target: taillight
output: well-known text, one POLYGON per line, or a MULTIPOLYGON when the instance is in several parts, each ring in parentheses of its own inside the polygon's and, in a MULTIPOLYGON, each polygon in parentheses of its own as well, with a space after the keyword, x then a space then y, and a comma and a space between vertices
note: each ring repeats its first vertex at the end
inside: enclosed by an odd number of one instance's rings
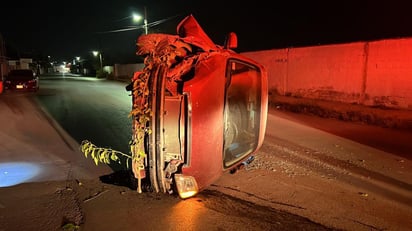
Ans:
POLYGON ((177 190, 180 197, 183 199, 191 197, 197 194, 198 192, 198 188, 197 183, 194 177, 181 174, 175 174, 174 177, 176 185, 177 190))

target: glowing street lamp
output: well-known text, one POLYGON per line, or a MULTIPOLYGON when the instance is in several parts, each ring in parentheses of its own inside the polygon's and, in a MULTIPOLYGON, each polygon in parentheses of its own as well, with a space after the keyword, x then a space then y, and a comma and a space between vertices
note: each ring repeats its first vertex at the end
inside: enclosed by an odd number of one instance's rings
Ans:
POLYGON ((103 68, 102 61, 102 57, 101 52, 98 51, 94 51, 92 52, 95 57, 99 55, 100 67, 101 71, 103 68))
POLYGON ((134 13, 132 16, 133 22, 140 22, 138 21, 142 20, 143 17, 141 15, 134 13))
POLYGON ((79 61, 80 63, 80 57, 78 56, 76 56, 74 60, 73 58, 73 64, 76 65, 79 61))
POLYGON ((143 19, 143 23, 144 23, 143 27, 145 31, 146 36, 148 33, 148 29, 147 12, 146 7, 144 7, 144 17, 140 16, 142 15, 137 14, 133 14, 132 17, 134 22, 138 22, 143 19))
POLYGON ((139 26, 131 26, 127 28, 118 29, 100 32, 98 32, 104 34, 107 33, 115 33, 133 30, 144 28, 144 32, 147 36, 148 32, 148 28, 150 25, 150 27, 158 25, 178 16, 178 15, 163 19, 149 23, 148 24, 147 15, 147 11, 145 6, 144 8, 144 17, 138 14, 133 14, 129 16, 118 20, 119 21, 131 18, 133 19, 133 22, 137 22, 141 20, 143 17, 143 25, 139 26))

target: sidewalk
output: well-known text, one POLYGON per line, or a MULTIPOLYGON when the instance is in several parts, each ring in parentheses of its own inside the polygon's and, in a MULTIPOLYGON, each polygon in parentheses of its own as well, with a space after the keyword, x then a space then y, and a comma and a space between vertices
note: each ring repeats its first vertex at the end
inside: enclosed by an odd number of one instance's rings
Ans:
POLYGON ((303 98, 291 97, 277 95, 269 95, 269 108, 274 108, 278 110, 290 111, 297 113, 315 115, 324 118, 333 118, 344 121, 356 122, 388 128, 403 130, 410 132, 412 132, 412 110, 404 110, 388 109, 376 108, 352 104, 303 98))

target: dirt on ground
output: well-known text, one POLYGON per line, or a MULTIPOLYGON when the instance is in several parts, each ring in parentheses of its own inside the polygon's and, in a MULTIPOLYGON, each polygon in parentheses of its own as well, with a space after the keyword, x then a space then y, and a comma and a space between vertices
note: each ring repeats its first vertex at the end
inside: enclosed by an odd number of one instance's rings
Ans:
MULTIPOLYGON (((28 183, 1 189, 0 198, 0 231, 51 230, 139 230, 139 227, 145 227, 145 221, 152 220, 153 214, 157 214, 161 219, 149 230, 159 230, 164 224, 173 224, 178 221, 168 218, 171 212, 179 213, 179 210, 164 210, 165 207, 178 208, 182 200, 176 197, 163 194, 149 193, 140 194, 132 188, 130 182, 119 182, 107 176, 102 178, 89 180, 76 179, 54 182, 28 183), (139 206, 145 206, 146 211, 139 210, 139 206)), ((320 207, 331 203, 335 198, 328 198, 329 191, 339 194, 341 189, 328 187, 330 179, 315 177, 295 165, 279 160, 274 160, 269 155, 258 154, 254 163, 234 178, 228 175, 220 179, 207 190, 216 190, 262 204, 266 203, 272 206, 281 208, 288 207, 291 212, 304 214, 308 212, 304 207, 292 206, 292 201, 299 198, 298 192, 313 190, 313 194, 303 197, 306 203, 314 202, 319 195, 323 195, 325 199, 322 205, 312 205, 320 207), (278 179, 277 182, 289 182, 291 185, 282 185, 281 190, 273 193, 291 200, 290 204, 284 202, 274 205, 275 197, 270 196, 268 188, 254 188, 258 185, 267 185, 267 180, 278 179), (255 191, 257 195, 261 195, 274 200, 263 202, 262 198, 243 192, 255 191), (320 188, 329 189, 324 191, 315 191, 320 188)), ((373 108, 368 108, 356 105, 338 104, 324 101, 306 100, 288 97, 272 96, 270 107, 275 109, 315 115, 318 116, 408 130, 412 129, 412 116, 410 111, 403 111, 373 108)), ((353 189, 351 197, 341 197, 350 205, 361 210, 365 209, 365 219, 380 219, 368 214, 372 211, 366 209, 372 198, 353 189)), ((194 210, 201 210, 198 204, 206 204, 207 196, 200 195, 195 199, 186 201, 186 206, 194 206, 194 210), (188 204, 194 201, 196 205, 188 204)), ((217 227, 215 222, 211 222, 209 227, 201 227, 197 230, 230 230, 230 227, 217 227)), ((360 224, 366 230, 381 230, 384 224, 380 227, 360 224)), ((387 212, 395 215, 397 211, 387 211, 382 207, 376 207, 376 214, 387 212)), ((330 220, 330 225, 344 228, 337 217, 336 220, 330 220)), ((241 230, 248 230, 235 222, 237 218, 233 218, 232 228, 237 226, 241 230)), ((178 215, 182 219, 188 219, 186 213, 178 215)), ((179 230, 178 226, 172 226, 167 230, 179 230)), ((327 216, 327 211, 322 211, 326 214, 318 214, 318 216, 327 216)), ((213 216, 203 218, 215 221, 213 216)), ((318 225, 318 230, 325 227, 318 225)), ((208 209, 216 210, 217 206, 208 209)))

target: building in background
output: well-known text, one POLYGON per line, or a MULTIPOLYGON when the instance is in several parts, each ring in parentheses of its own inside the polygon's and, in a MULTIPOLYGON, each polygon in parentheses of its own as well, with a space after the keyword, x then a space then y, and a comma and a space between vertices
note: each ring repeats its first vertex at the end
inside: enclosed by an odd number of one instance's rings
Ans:
POLYGON ((21 58, 17 60, 9 60, 8 62, 9 70, 20 69, 31 69, 35 70, 33 66, 33 60, 29 58, 21 58))

